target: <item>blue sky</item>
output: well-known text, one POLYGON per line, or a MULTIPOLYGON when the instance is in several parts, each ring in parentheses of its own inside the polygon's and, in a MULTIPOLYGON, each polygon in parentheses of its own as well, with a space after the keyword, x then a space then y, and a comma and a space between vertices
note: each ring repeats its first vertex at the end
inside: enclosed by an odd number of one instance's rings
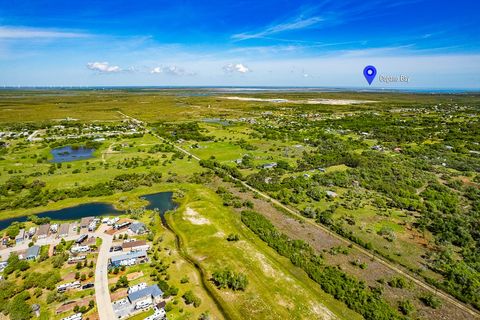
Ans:
POLYGON ((44 86, 133 85, 204 85, 368 87, 362 73, 364 65, 375 65, 379 71, 372 88, 480 88, 480 3, 472 0, 445 1, 421 0, 361 1, 354 0, 280 1, 139 1, 106 0, 100 1, 0 0, 0 85, 44 86), (410 79, 408 83, 383 83, 379 81, 379 75, 390 76, 406 75, 410 79))

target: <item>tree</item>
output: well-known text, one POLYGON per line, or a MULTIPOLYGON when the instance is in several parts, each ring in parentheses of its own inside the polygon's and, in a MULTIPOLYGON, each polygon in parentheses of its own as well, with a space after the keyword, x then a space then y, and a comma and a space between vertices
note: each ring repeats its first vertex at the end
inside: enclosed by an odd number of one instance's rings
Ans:
POLYGON ((129 282, 126 276, 120 276, 119 279, 116 284, 116 288, 125 288, 129 286, 129 282))
POLYGON ((239 240, 239 236, 236 234, 231 233, 231 235, 230 233, 227 237, 227 241, 237 241, 239 240))
POLYGON ((438 298, 432 294, 429 294, 422 296, 420 299, 425 305, 435 309, 439 308, 441 306, 441 302, 439 298, 438 298))
POLYGON ((415 309, 411 301, 407 299, 405 300, 403 300, 399 301, 398 306, 400 312, 405 315, 410 315, 415 309))
POLYGON ((201 299, 194 294, 190 289, 189 291, 185 292, 182 297, 187 305, 193 304, 194 306, 195 307, 199 307, 201 304, 201 299))

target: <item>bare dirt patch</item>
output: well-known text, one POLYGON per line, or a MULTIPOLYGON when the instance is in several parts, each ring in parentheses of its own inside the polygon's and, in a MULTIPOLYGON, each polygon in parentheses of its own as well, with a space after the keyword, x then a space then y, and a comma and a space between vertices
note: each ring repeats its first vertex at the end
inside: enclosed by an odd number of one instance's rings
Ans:
POLYGON ((344 105, 359 104, 377 102, 375 101, 360 100, 336 99, 317 99, 297 100, 274 98, 263 98, 245 97, 229 96, 227 97, 220 97, 220 98, 229 100, 248 101, 264 102, 281 103, 287 103, 310 104, 314 104, 337 105, 344 105))
POLYGON ((184 214, 184 218, 193 224, 198 225, 206 225, 210 224, 210 221, 207 219, 203 217, 196 211, 195 210, 188 207, 187 208, 184 214))
POLYGON ((123 288, 111 293, 111 301, 115 301, 123 298, 127 296, 127 289, 125 288, 123 288))

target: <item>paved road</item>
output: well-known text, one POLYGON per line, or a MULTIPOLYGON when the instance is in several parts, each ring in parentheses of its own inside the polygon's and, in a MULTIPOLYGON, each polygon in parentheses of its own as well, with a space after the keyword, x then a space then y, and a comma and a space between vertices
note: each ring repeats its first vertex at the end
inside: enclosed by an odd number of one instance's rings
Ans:
MULTIPOLYGON (((31 241, 30 239, 26 239, 20 244, 0 250, 0 261, 2 261, 7 260, 11 253, 13 252, 17 252, 24 251, 28 249, 28 245, 31 241)), ((43 239, 38 239, 35 243, 35 245, 43 246, 46 245, 56 245, 60 243, 61 239, 62 238, 58 238, 51 236, 43 239)), ((63 237, 66 241, 74 240, 78 239, 79 235, 73 235, 75 236, 71 236, 63 237)))
POLYGON ((96 236, 102 238, 102 243, 98 255, 95 273, 95 292, 97 307, 99 315, 100 320, 111 320, 116 319, 111 302, 110 293, 108 285, 108 274, 107 270, 108 266, 109 250, 112 245, 113 237, 104 233, 97 232, 96 236))
MULTIPOLYGON (((366 249, 347 239, 333 232, 327 228, 309 219, 307 219, 297 211, 289 207, 284 205, 275 199, 261 192, 255 188, 249 185, 245 182, 231 176, 230 177, 234 180, 239 182, 247 188, 256 193, 269 200, 273 203, 306 222, 340 240, 346 244, 351 245, 364 254, 396 272, 406 277, 424 289, 440 297, 477 318, 480 318, 480 313, 471 307, 459 301, 449 294, 427 283, 422 279, 416 277, 402 267, 394 265, 386 260, 372 253, 366 249)), ((174 145, 176 149, 182 152, 198 161, 202 160, 190 152, 178 146, 174 145)), ((144 124, 144 123, 119 111, 121 115, 130 119, 139 124, 144 124)), ((161 140, 166 141, 165 139, 152 132, 148 128, 144 127, 146 131, 161 140)))

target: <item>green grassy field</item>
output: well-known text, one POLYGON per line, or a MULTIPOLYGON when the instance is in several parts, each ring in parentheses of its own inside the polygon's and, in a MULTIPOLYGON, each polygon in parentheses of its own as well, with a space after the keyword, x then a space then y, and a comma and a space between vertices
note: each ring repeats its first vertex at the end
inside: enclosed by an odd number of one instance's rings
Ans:
MULTIPOLYGON (((308 319, 331 314, 348 320, 359 316, 323 292, 302 272, 269 248, 241 224, 237 213, 212 189, 210 172, 196 161, 174 149, 164 150, 156 149, 163 141, 148 133, 129 136, 106 137, 97 147, 92 159, 53 164, 50 152, 55 142, 25 140, 33 131, 63 124, 72 132, 79 128, 100 126, 92 138, 113 126, 132 124, 128 116, 147 122, 140 129, 155 131, 167 123, 170 131, 162 137, 204 160, 212 159, 237 171, 241 179, 315 221, 341 233, 380 255, 425 277, 438 281, 437 285, 467 303, 474 305, 478 301, 473 294, 478 282, 478 270, 472 267, 478 253, 474 229, 480 182, 478 152, 478 116, 480 100, 479 95, 425 95, 390 93, 299 92, 235 94, 196 90, 134 90, 75 91, 0 91, 0 132, 27 132, 19 138, 0 138, 9 145, 0 147, 0 214, 3 218, 34 214, 90 202, 107 202, 122 210, 142 208, 146 203, 138 197, 161 191, 176 191, 185 196, 179 198, 180 208, 167 217, 174 232, 161 228, 159 220, 152 227, 162 239, 159 254, 170 262, 169 278, 180 290, 179 296, 170 299, 174 319, 195 319, 207 310, 221 318, 221 308, 233 318, 249 317, 271 319, 308 319), (250 283, 245 292, 216 289, 209 279, 212 273, 223 266, 247 274, 250 283), (294 102, 282 103, 230 100, 223 96, 283 98, 294 100, 321 99, 353 99, 375 101, 349 105, 318 105, 294 102), (200 309, 184 305, 181 294, 191 288, 204 301, 200 309), (157 182, 144 184, 132 175, 142 176, 153 172, 163 175, 157 182), (180 125, 193 122, 198 123, 198 132, 181 132, 180 125), (467 276, 472 286, 458 287, 457 276, 467 276), (87 189, 98 186, 81 197, 62 192, 87 189), (261 165, 273 162, 282 163, 282 168, 262 170, 261 165), (227 119, 230 125, 204 122, 208 118, 227 119), (229 242, 224 239, 231 233, 240 234, 240 242, 229 242), (248 165, 234 163, 246 155, 251 159, 248 165), (180 282, 184 273, 192 280, 187 284, 180 282), (339 196, 332 198, 326 197, 326 191, 334 191, 339 196), (175 233, 180 237, 180 249, 176 246, 175 233), (379 144, 382 150, 371 150, 379 144)), ((419 314, 426 318, 444 317, 454 318, 461 314, 447 305, 435 312, 414 297, 419 314)), ((370 279, 370 274, 357 268, 353 273, 360 279, 370 279)), ((351 261, 331 260, 349 271, 351 261)), ((144 279, 150 279, 151 268, 143 265, 144 279)), ((86 141, 76 138, 74 145, 82 145, 86 141)), ((393 304, 396 298, 388 295, 387 300, 393 304)), ((73 143, 64 139, 64 146, 73 143)))

